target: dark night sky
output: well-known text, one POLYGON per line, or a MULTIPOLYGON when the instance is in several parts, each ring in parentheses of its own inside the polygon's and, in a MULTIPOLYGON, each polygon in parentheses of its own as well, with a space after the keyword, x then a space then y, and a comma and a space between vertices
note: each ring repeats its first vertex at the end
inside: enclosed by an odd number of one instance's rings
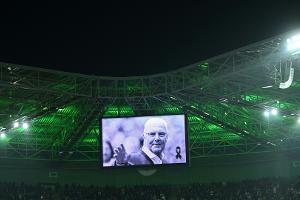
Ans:
POLYGON ((24 4, 1 6, 0 19, 1 24, 0 31, 0 61, 21 64, 65 71, 106 76, 123 76, 151 74, 173 70, 226 52, 300 27, 300 5, 295 3, 283 4, 273 3, 277 1, 239 1, 245 3, 239 3, 232 1, 210 1, 216 3, 200 3, 192 5, 172 2, 161 4, 140 3, 122 4, 112 0, 112 3, 88 5, 75 4, 61 5, 32 5, 24 4))

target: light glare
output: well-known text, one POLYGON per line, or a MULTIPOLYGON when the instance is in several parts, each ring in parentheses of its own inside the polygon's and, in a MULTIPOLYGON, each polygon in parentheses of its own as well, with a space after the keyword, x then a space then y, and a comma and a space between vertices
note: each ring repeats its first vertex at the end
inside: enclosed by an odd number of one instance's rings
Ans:
POLYGON ((296 35, 292 37, 287 39, 287 43, 288 45, 287 47, 289 51, 293 51, 298 50, 300 49, 300 34, 296 35))
POLYGON ((278 110, 274 108, 271 110, 271 114, 273 115, 277 115, 278 114, 278 110))
POLYGON ((24 122, 22 127, 25 129, 28 129, 29 125, 27 122, 24 122))
POLYGON ((6 134, 5 133, 1 133, 0 135, 2 139, 6 137, 6 134))
POLYGON ((264 115, 265 117, 269 117, 270 114, 269 111, 265 110, 267 111, 264 111, 264 115))
POLYGON ((19 127, 19 122, 14 122, 13 127, 15 128, 19 127))

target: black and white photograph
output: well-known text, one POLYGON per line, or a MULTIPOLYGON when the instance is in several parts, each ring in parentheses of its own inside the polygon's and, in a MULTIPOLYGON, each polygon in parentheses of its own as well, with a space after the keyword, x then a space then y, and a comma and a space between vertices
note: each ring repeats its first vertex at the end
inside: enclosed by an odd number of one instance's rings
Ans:
POLYGON ((103 167, 135 166, 156 165, 187 163, 186 152, 186 142, 185 115, 165 115, 163 116, 146 116, 138 117, 116 118, 102 118, 102 162, 103 167))

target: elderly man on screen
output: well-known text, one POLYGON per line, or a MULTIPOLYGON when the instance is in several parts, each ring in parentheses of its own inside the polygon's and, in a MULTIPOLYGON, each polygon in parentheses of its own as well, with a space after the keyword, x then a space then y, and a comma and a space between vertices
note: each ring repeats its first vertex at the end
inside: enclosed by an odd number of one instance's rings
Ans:
POLYGON ((120 147, 119 147, 114 150, 114 156, 116 160, 116 166, 131 165, 143 165, 160 164, 167 163, 167 161, 164 157, 163 153, 168 137, 167 123, 163 119, 159 118, 151 118, 144 123, 143 140, 143 145, 141 149, 137 152, 131 154, 127 154, 122 143, 120 147))

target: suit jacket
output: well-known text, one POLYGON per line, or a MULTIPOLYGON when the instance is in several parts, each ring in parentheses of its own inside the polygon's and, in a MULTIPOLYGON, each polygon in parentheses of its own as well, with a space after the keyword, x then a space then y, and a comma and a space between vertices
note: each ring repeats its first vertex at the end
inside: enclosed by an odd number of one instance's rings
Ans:
MULTIPOLYGON (((131 165, 154 165, 153 161, 148 157, 146 153, 141 150, 140 151, 133 153, 129 155, 128 163, 126 164, 131 165)), ((166 159, 163 159, 162 161, 163 165, 164 163, 168 163, 166 159)))

